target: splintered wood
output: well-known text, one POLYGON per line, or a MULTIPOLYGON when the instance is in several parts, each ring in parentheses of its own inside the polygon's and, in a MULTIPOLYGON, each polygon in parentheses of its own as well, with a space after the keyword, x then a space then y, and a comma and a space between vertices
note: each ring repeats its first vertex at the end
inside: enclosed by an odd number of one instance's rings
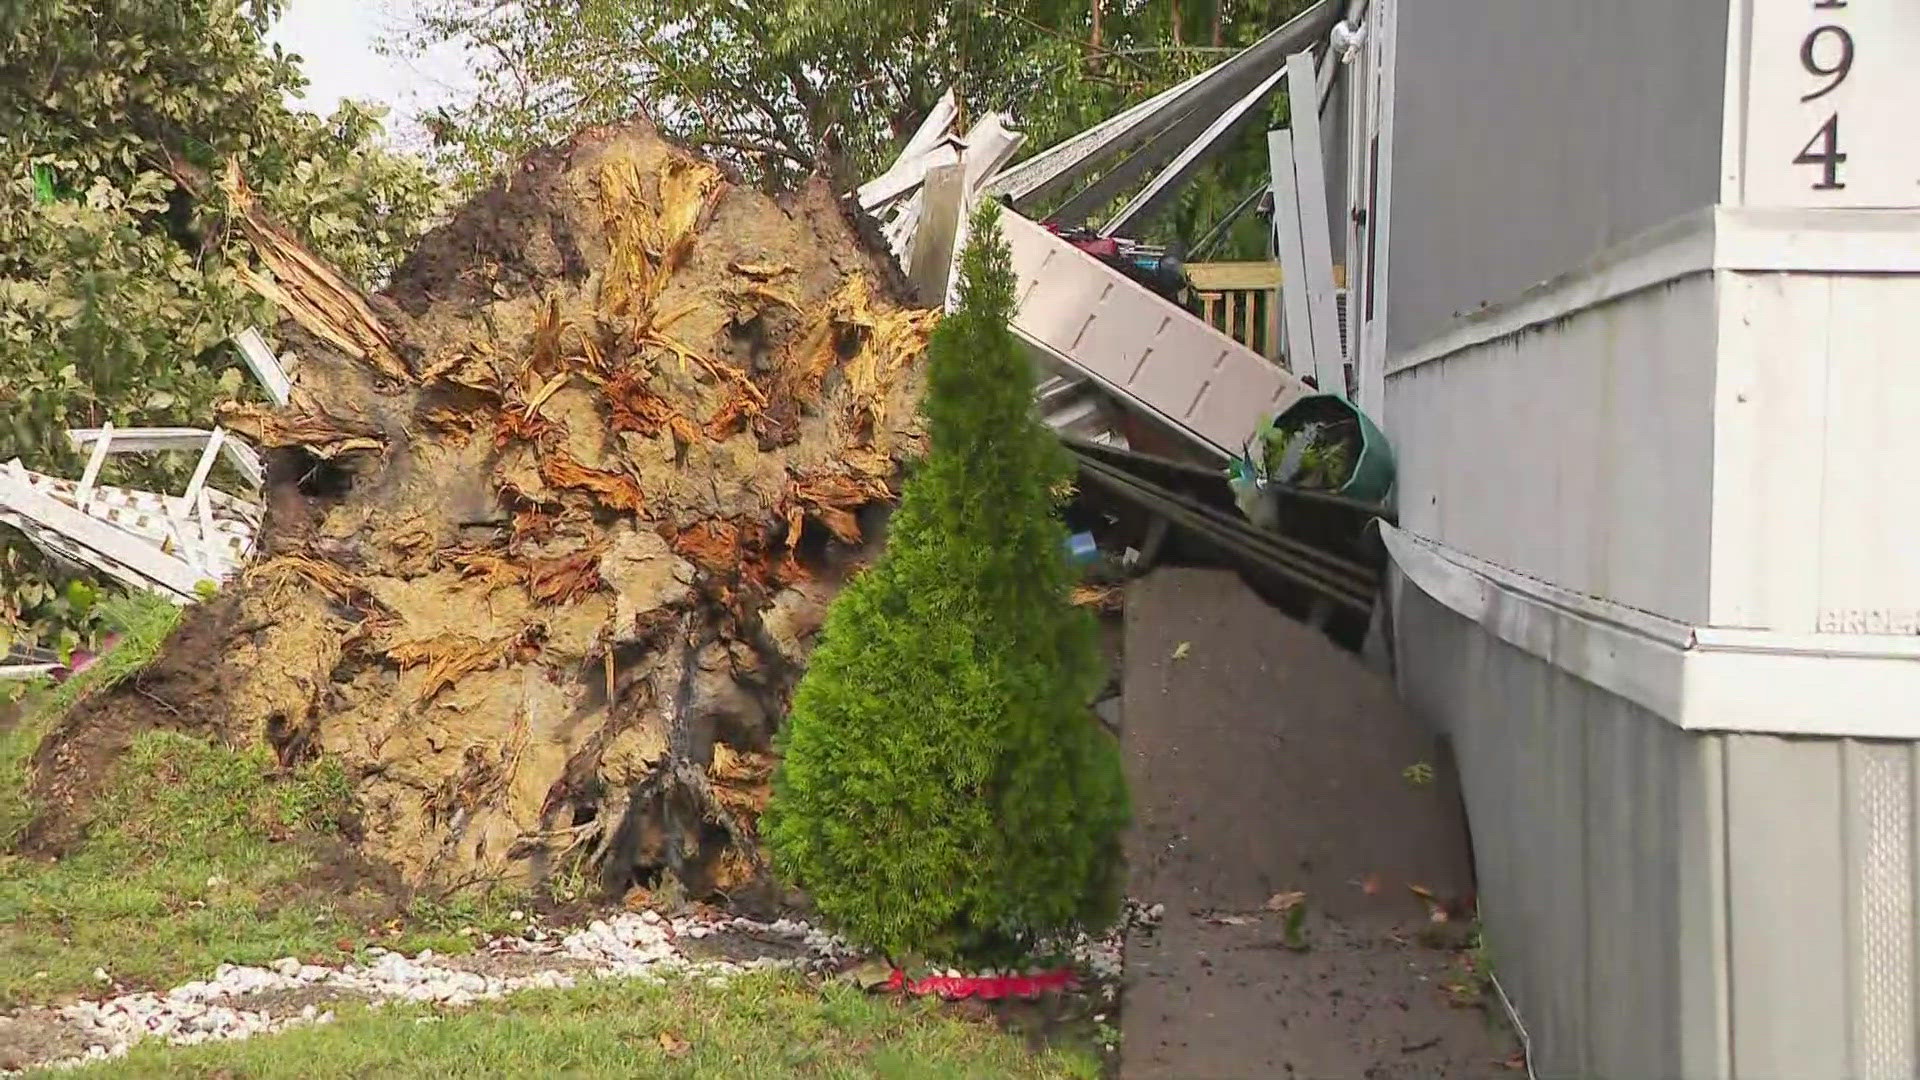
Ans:
POLYGON ((319 407, 277 409, 262 405, 230 404, 218 408, 217 414, 222 425, 244 436, 256 446, 264 448, 302 447, 320 458, 328 459, 356 451, 378 451, 385 445, 378 431, 365 422, 336 416, 319 407))
POLYGON ((387 377, 405 382, 412 380, 391 331, 372 312, 363 296, 335 271, 262 213, 234 158, 229 160, 220 184, 229 206, 263 263, 272 271, 270 276, 251 271, 242 272, 247 283, 308 331, 354 359, 364 359, 387 377))

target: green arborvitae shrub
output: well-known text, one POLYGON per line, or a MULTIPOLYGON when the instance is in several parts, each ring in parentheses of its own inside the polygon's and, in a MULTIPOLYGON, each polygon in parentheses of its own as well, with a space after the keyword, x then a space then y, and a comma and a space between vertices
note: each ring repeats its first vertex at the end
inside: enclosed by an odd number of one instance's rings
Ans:
POLYGON ((778 871, 808 891, 823 917, 857 945, 895 956, 980 960, 1012 958, 1057 934, 1106 923, 1117 906, 1118 835, 1128 815, 1118 749, 1088 706, 1105 675, 1093 618, 1068 602, 1073 580, 1056 506, 1072 468, 1064 451, 1033 414, 1033 371, 1007 326, 1014 304, 1012 272, 992 205, 976 216, 963 257, 960 304, 940 325, 929 345, 930 379, 925 405, 932 447, 907 484, 883 555, 837 597, 782 736, 783 761, 764 828, 778 871))

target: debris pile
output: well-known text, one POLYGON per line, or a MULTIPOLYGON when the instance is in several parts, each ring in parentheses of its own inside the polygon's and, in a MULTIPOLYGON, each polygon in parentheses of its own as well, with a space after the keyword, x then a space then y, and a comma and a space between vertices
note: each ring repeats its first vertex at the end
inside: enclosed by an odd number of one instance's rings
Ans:
POLYGON ((269 513, 259 561, 228 594, 200 606, 146 674, 77 712, 47 741, 35 766, 42 844, 57 847, 80 822, 98 776, 137 731, 164 725, 273 746, 284 762, 327 754, 357 778, 362 850, 414 882, 531 881, 585 858, 615 894, 637 887, 747 900, 766 880, 753 837, 772 768, 772 732, 837 583, 867 554, 868 536, 924 438, 916 411, 933 313, 904 307, 897 273, 819 182, 779 201, 744 187, 637 123, 593 130, 531 158, 425 238, 382 295, 362 297, 258 212, 238 175, 224 178, 228 202, 273 273, 252 282, 288 315, 280 336, 300 360, 289 407, 229 406, 220 421, 267 452, 269 513))

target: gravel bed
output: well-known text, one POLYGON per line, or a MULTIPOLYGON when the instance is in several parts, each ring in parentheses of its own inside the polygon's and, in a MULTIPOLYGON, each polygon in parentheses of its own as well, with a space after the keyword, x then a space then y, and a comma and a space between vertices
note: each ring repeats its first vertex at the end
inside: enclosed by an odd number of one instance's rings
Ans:
MULTIPOLYGON (((472 954, 441 958, 428 949, 410 957, 374 946, 364 950, 365 959, 336 966, 308 964, 290 956, 263 966, 221 965, 210 979, 186 983, 163 993, 141 992, 0 1018, 0 1030, 45 1032, 46 1058, 25 1051, 0 1061, 0 1075, 14 1075, 30 1066, 70 1067, 121 1056, 143 1039, 159 1039, 176 1046, 248 1038, 300 1025, 331 1022, 335 1004, 407 1002, 458 1008, 531 988, 563 989, 592 978, 703 978, 715 986, 749 970, 835 970, 859 958, 838 938, 799 920, 762 921, 710 916, 668 918, 651 911, 617 914, 563 934, 531 923, 521 936, 493 939, 472 954)), ((1061 949, 1090 979, 1091 991, 1110 1000, 1119 990, 1125 925, 1156 921, 1158 914, 1130 902, 1122 925, 1099 937, 1080 936, 1061 949)))
POLYGON ((654 912, 623 913, 562 934, 531 925, 523 936, 495 939, 470 956, 438 957, 429 949, 411 957, 372 946, 362 961, 337 966, 308 964, 290 956, 263 966, 221 965, 209 980, 186 983, 163 993, 143 992, 0 1018, 6 1024, 58 1028, 65 1038, 50 1045, 83 1051, 50 1061, 9 1061, 6 1076, 33 1064, 67 1067, 117 1057, 143 1039, 158 1038, 176 1046, 245 1038, 335 1018, 330 1004, 345 1000, 379 1003, 400 1001, 458 1008, 530 988, 568 988, 584 979, 698 977, 717 984, 750 970, 830 968, 851 955, 836 938, 795 919, 766 923, 740 918, 666 918, 654 912), (681 946, 714 935, 741 935, 788 944, 787 956, 736 961, 692 959, 681 946))

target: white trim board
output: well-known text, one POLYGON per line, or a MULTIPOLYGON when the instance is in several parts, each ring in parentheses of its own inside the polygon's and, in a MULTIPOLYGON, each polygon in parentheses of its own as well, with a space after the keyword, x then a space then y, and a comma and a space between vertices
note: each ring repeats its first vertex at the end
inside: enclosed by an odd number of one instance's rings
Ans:
POLYGON ((1731 628, 1697 627, 1566 590, 1486 562, 1382 522, 1382 535, 1394 564, 1407 582, 1504 642, 1669 720, 1681 729, 1800 736, 1920 740, 1920 637, 1785 633, 1731 628))
POLYGON ((1751 209, 1719 206, 1688 213, 1603 251, 1584 266, 1539 285, 1506 302, 1462 318, 1455 326, 1417 345, 1390 355, 1385 365, 1387 378, 1475 347, 1549 323, 1632 294, 1693 275, 1717 271, 1803 273, 1920 273, 1920 210, 1751 209))

